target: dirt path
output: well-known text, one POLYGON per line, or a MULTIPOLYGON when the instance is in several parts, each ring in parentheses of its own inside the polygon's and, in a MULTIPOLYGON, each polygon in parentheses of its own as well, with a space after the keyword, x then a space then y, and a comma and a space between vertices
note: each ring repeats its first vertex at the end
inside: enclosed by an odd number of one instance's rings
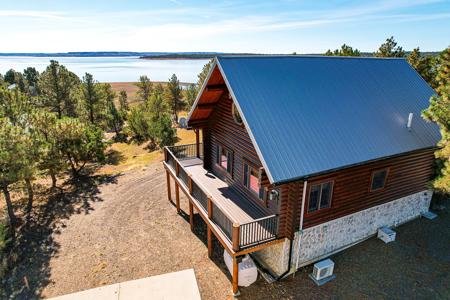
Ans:
MULTIPOLYGON (((176 209, 167 200, 166 194, 165 175, 161 164, 157 163, 142 170, 136 170, 103 182, 90 193, 76 194, 79 199, 69 214, 55 223, 48 238, 38 246, 40 250, 30 254, 29 266, 23 266, 17 278, 36 270, 30 275, 30 282, 37 292, 38 297, 51 297, 104 285, 190 268, 194 268, 203 299, 232 299, 230 278, 221 257, 223 252, 218 242, 214 242, 215 248, 213 260, 207 258, 206 229, 201 219, 197 215, 195 233, 190 232, 188 215, 177 216, 176 209), (42 257, 47 257, 44 262, 37 262, 42 257)), ((332 257, 336 264, 335 271, 337 279, 320 288, 316 287, 307 275, 312 269, 306 269, 280 282, 268 284, 261 278, 249 288, 241 288, 241 299, 450 299, 450 215, 448 209, 440 212, 439 218, 433 221, 419 219, 397 228, 397 241, 387 245, 373 238, 332 257)), ((182 209, 187 212, 186 199, 182 197, 182 209)))
MULTIPOLYGON (((50 261, 50 282, 44 290, 41 296, 50 297, 108 284, 176 271, 194 267, 202 295, 206 299, 222 299, 231 296, 229 280, 219 267, 207 257, 207 248, 202 240, 190 231, 189 223, 183 218, 177 215, 176 210, 167 200, 166 193, 165 176, 162 165, 158 163, 146 169, 128 173, 117 178, 117 183, 101 186, 98 197, 102 200, 92 204, 92 210, 87 214, 75 215, 65 222, 63 232, 55 237, 55 242, 60 245, 59 251, 50 261), (206 276, 212 276, 215 284, 211 286, 206 276)), ((198 233, 201 239, 206 234, 204 230, 198 233)))

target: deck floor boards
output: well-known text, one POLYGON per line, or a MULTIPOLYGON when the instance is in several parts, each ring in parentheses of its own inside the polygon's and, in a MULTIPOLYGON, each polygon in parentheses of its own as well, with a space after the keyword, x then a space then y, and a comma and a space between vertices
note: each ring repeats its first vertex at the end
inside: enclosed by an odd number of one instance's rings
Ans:
POLYGON ((262 217, 269 216, 269 212, 265 210, 257 204, 250 201, 242 197, 238 194, 225 182, 217 177, 212 173, 203 168, 203 161, 198 158, 180 160, 180 163, 187 173, 191 174, 193 179, 201 188, 212 196, 214 202, 222 211, 226 212, 233 221, 240 224, 246 223, 262 217))

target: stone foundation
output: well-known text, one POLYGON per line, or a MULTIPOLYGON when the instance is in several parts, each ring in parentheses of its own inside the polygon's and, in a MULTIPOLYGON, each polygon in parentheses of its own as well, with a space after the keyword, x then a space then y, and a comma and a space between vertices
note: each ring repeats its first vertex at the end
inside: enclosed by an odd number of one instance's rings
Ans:
MULTIPOLYGON (((421 213, 429 210, 430 203, 432 195, 432 191, 423 191, 349 215, 306 229, 301 232, 296 232, 293 244, 293 254, 291 264, 291 271, 295 271, 296 265, 298 259, 298 267, 305 266, 342 250, 364 240, 377 233, 378 228, 383 226, 394 227, 418 217, 421 213)), ((279 275, 286 271, 288 264, 290 241, 286 239, 284 243, 281 243, 257 252, 253 256, 265 267, 274 274, 279 275)))

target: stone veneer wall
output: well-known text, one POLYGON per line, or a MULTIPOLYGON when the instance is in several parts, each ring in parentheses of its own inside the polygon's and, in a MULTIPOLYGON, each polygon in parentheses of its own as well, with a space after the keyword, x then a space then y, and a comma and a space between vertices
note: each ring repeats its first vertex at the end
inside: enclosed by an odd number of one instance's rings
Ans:
MULTIPOLYGON (((420 216, 421 213, 429 210, 430 203, 432 195, 432 191, 424 191, 414 194, 349 215, 306 229, 301 232, 296 232, 293 244, 294 250, 291 263, 291 272, 295 271, 296 264, 298 257, 299 267, 307 265, 340 251, 348 247, 364 240, 377 233, 378 228, 383 226, 394 227, 420 216), (298 249, 299 241, 298 240, 300 235, 300 249, 298 249)), ((289 239, 284 242, 256 252, 253 256, 265 267, 275 274, 281 275, 286 269, 288 265, 289 251, 289 239)))

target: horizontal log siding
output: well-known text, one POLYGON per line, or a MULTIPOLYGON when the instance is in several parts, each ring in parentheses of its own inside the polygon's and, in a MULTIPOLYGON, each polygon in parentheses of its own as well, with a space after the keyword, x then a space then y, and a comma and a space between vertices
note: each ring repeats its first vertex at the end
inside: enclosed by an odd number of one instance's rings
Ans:
MULTIPOLYGON (((304 228, 310 227, 362 210, 407 196, 427 189, 428 185, 433 173, 433 165, 434 157, 433 150, 428 149, 363 165, 349 168, 315 177, 308 179, 308 192, 310 186, 316 182, 321 182, 329 179, 334 181, 333 194, 331 208, 329 209, 308 214, 305 207, 304 228), (389 172, 386 184, 384 189, 370 192, 370 187, 372 172, 384 168, 389 168, 389 172)), ((301 207, 299 204, 296 209, 295 228, 298 231, 301 207)), ((289 183, 290 187, 301 183, 297 182, 289 183)), ((301 194, 296 201, 301 202, 301 194)))
MULTIPOLYGON (((263 167, 261 163, 250 138, 244 126, 237 125, 232 116, 232 101, 225 92, 216 105, 213 112, 210 116, 207 131, 209 132, 210 152, 206 159, 210 160, 207 164, 218 177, 225 181, 236 191, 242 196, 252 201, 257 205, 265 208, 265 203, 243 185, 243 160, 249 161, 254 167, 258 168, 263 167), (225 170, 216 164, 216 150, 218 145, 221 145, 233 152, 233 166, 232 175, 228 174, 225 170)), ((262 178, 264 184, 267 186, 269 183, 265 174, 262 178)), ((272 213, 276 213, 277 209, 273 204, 269 209, 272 213)))

